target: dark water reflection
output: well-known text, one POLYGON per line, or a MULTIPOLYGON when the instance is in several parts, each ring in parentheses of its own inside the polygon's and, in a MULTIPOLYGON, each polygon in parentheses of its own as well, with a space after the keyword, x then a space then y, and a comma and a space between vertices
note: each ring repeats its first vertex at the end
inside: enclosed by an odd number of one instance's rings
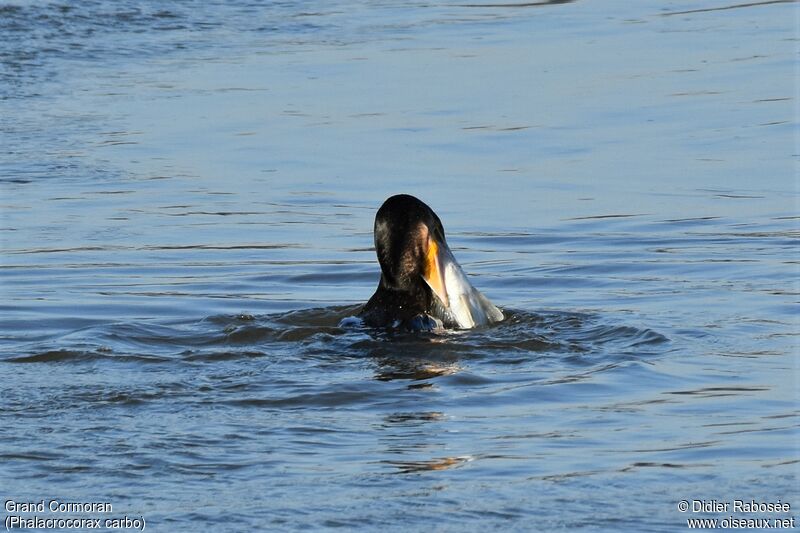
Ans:
POLYGON ((0 215, 0 423, 0 475, 8 500, 112 501, 116 513, 144 516, 155 531, 316 530, 334 528, 458 531, 484 529, 673 531, 687 526, 676 505, 681 499, 783 501, 798 505, 797 347, 798 245, 797 187, 793 181, 792 3, 448 2, 443 3, 351 2, 40 2, 0 1, 0 215), (446 226, 449 244, 477 287, 504 309, 508 320, 484 329, 415 335, 339 326, 372 294, 379 275, 372 247, 372 216, 384 198, 399 191, 416 194, 433 206, 446 226))

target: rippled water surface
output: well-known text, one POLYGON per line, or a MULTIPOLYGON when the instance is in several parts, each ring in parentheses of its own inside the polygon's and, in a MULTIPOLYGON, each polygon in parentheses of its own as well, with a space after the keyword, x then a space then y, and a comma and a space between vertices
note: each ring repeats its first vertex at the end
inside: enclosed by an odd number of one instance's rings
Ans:
POLYGON ((519 530, 684 531, 687 518, 718 515, 678 512, 680 499, 790 501, 792 513, 750 515, 765 518, 795 516, 800 504, 798 485, 798 226, 793 63, 797 42, 795 2, 656 1, 446 2, 178 2, 134 1, 33 2, 0 0, 0 242, 3 251, 0 272, 0 495, 5 500, 111 502, 115 515, 143 516, 154 531, 248 531, 347 528, 450 531, 519 530), (371 232, 374 213, 385 198, 400 191, 420 196, 441 216, 454 253, 477 286, 508 315, 503 323, 477 330, 414 334, 339 327, 373 293, 378 277, 371 232))

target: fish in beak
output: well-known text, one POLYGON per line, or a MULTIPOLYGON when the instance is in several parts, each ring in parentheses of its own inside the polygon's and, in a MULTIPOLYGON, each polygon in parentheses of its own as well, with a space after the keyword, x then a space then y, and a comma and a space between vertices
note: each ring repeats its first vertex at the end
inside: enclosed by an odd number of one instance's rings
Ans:
POLYGON ((441 312, 446 317, 445 323, 452 322, 457 324, 461 328, 471 328, 501 321, 504 317, 502 312, 482 294, 472 286, 463 270, 445 242, 440 242, 433 233, 429 233, 427 250, 425 256, 425 264, 422 277, 438 299, 441 306, 441 312))

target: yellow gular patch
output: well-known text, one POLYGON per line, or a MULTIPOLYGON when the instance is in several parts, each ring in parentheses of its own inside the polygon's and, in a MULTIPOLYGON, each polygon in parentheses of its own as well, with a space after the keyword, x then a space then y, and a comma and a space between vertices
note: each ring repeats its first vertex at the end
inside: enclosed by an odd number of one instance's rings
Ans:
POLYGON ((428 246, 426 256, 424 279, 446 307, 449 305, 447 293, 444 281, 444 277, 439 260, 439 247, 436 241, 429 237, 428 242, 428 246))

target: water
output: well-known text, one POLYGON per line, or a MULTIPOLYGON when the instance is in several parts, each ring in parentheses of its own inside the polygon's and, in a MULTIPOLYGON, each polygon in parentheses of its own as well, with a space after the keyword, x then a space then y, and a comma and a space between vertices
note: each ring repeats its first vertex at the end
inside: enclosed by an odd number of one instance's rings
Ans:
POLYGON ((798 185, 794 164, 796 5, 790 2, 550 2, 521 6, 492 2, 134 2, 0 2, 0 171, 2 234, 0 345, 1 489, 2 500, 109 502, 115 511, 92 517, 142 516, 154 531, 220 531, 352 528, 399 530, 684 530, 687 518, 727 517, 732 513, 678 512, 679 500, 791 502, 791 513, 735 514, 767 518, 796 516, 798 497, 798 185), (409 335, 337 327, 369 298, 379 278, 371 238, 372 217, 383 199, 399 191, 418 195, 440 215, 454 253, 474 283, 509 316, 501 325, 471 331, 409 335))

